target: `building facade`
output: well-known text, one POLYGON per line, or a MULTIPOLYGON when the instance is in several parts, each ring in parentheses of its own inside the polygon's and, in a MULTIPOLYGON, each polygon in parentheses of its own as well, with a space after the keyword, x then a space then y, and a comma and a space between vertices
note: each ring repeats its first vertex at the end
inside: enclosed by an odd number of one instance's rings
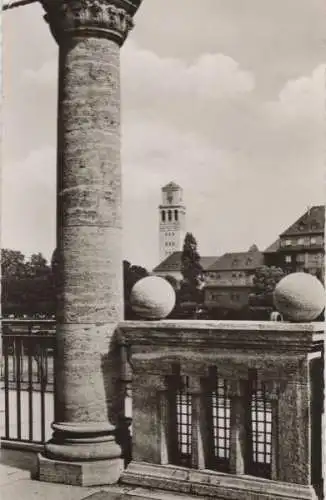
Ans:
POLYGON ((183 191, 181 187, 173 182, 171 182, 162 188, 162 201, 159 207, 159 257, 161 262, 174 253, 182 250, 186 229, 186 208, 183 202, 183 191))
POLYGON ((321 205, 311 207, 293 224, 281 234, 276 242, 266 249, 264 253, 266 265, 274 265, 280 267, 287 273, 304 271, 320 277, 324 276, 324 237, 325 215, 325 206, 321 205))
POLYGON ((256 269, 264 264, 264 257, 257 247, 253 246, 246 252, 226 253, 207 269, 206 275, 205 298, 205 304, 208 309, 220 308, 218 309, 238 310, 248 305, 249 296, 252 291, 253 279, 256 269))
MULTIPOLYGON (((178 251, 171 254, 165 259, 157 266, 153 269, 153 273, 158 276, 164 277, 171 276, 179 282, 182 280, 182 274, 181 269, 182 265, 181 261, 182 251, 178 251)), ((203 269, 203 274, 204 278, 206 278, 209 267, 215 262, 218 257, 216 256, 205 256, 200 258, 200 263, 203 269)))

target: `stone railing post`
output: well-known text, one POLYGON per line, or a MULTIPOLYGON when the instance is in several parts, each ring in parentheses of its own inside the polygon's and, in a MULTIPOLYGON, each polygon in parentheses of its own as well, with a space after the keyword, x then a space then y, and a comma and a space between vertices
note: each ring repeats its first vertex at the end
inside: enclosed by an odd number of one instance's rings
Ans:
POLYGON ((230 399, 230 472, 234 474, 245 474, 248 452, 247 426, 248 422, 248 382, 244 380, 236 380, 227 380, 227 395, 230 399))
POLYGON ((200 377, 190 376, 189 389, 191 394, 192 408, 192 467, 195 469, 205 469, 207 461, 207 425, 205 408, 202 403, 205 403, 203 396, 203 385, 200 377))
POLYGON ((270 402, 271 408, 271 479, 275 480, 279 480, 279 462, 278 458, 279 454, 279 435, 278 431, 279 427, 279 422, 278 401, 280 396, 281 382, 279 381, 272 380, 265 383, 266 399, 270 402))
POLYGON ((120 138, 120 48, 132 27, 134 15, 142 0, 44 0, 45 18, 59 46, 59 66, 57 170, 57 241, 58 263, 57 288, 58 292, 55 373, 55 417, 53 438, 46 444, 44 454, 39 457, 39 479, 49 481, 85 485, 105 484, 117 481, 122 470, 121 449, 116 443, 116 428, 117 412, 115 408, 114 386, 119 375, 119 354, 113 343, 115 328, 123 314, 122 299, 122 247, 120 138))

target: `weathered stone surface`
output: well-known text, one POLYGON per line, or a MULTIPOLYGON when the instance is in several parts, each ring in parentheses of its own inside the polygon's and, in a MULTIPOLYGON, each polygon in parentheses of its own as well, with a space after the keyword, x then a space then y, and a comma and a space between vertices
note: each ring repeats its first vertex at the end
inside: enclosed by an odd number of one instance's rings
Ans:
POLYGON ((124 322, 119 325, 119 335, 125 346, 129 346, 129 361, 133 371, 133 463, 123 475, 123 482, 194 493, 234 499, 315 498, 312 487, 311 470, 312 466, 310 441, 311 413, 311 396, 309 366, 310 360, 320 358, 324 333, 322 324, 258 323, 188 321, 162 321, 158 322, 124 322), (175 458, 170 453, 166 434, 169 430, 169 422, 165 422, 165 435, 162 441, 162 415, 168 418, 168 412, 161 412, 155 405, 164 387, 165 377, 173 375, 176 364, 180 374, 189 376, 189 391, 192 396, 192 464, 195 469, 210 468, 209 448, 205 434, 200 432, 199 420, 206 417, 200 399, 200 378, 205 379, 213 366, 225 383, 227 396, 230 400, 230 452, 229 470, 236 475, 210 475, 206 485, 206 476, 196 476, 195 470, 175 468, 169 477, 158 478, 162 471, 154 466, 173 462, 175 458), (252 373, 256 374, 258 380, 266 385, 266 400, 270 403, 272 415, 271 432, 271 481, 244 475, 248 473, 247 439, 250 397, 249 387, 252 373), (221 477, 237 478, 239 488, 234 488, 227 478, 224 488, 220 488, 221 477), (153 473, 148 478, 141 462, 147 465, 153 473), (162 462, 162 442, 167 456, 162 462), (266 494, 260 490, 266 483, 266 494), (185 475, 184 481, 178 474, 185 475), (216 479, 216 488, 212 485, 216 479), (244 483, 239 482, 242 476, 244 483), (196 484, 196 477, 200 484, 196 484))
POLYGON ((64 0, 42 0, 42 4, 46 11, 45 21, 49 22, 51 31, 55 39, 59 42, 63 37, 77 32, 83 35, 102 37, 110 38, 120 45, 122 45, 133 26, 133 17, 139 7, 141 0, 76 0, 72 1, 64 0))
POLYGON ((112 484, 117 482, 123 469, 123 462, 121 459, 85 462, 59 461, 50 460, 42 455, 39 455, 39 480, 47 482, 58 483, 62 483, 74 486, 88 486, 112 484))
POLYGON ((122 318, 122 253, 120 127, 120 69, 119 50, 133 24, 132 19, 140 4, 140 0, 44 0, 43 4, 51 30, 59 45, 58 143, 57 174, 57 334, 55 368, 55 418, 53 438, 45 445, 45 455, 39 459, 39 479, 85 485, 110 483, 118 480, 122 468, 121 450, 115 441, 115 427, 121 403, 117 390, 120 375, 119 354, 114 339, 116 325, 122 318))
POLYGON ((141 462, 132 461, 122 475, 121 479, 124 484, 139 485, 143 487, 158 488, 165 490, 176 491, 186 494, 200 495, 210 498, 228 500, 275 500, 276 498, 281 500, 317 500, 316 494, 312 486, 306 486, 262 479, 256 477, 240 476, 209 471, 200 471, 167 465, 157 465, 141 462))

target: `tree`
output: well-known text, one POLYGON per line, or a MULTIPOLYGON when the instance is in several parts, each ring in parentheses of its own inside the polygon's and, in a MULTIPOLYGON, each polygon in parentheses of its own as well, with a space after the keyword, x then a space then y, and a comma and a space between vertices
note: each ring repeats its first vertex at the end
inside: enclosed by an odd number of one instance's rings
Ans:
POLYGON ((187 233, 185 237, 181 259, 181 272, 183 276, 183 282, 182 280, 179 296, 179 302, 194 302, 197 307, 202 303, 203 299, 203 269, 200 263, 200 256, 197 250, 197 242, 192 233, 187 233))
POLYGON ((1 253, 2 283, 2 306, 3 314, 33 315, 39 313, 53 315, 55 308, 55 290, 51 268, 41 253, 33 254, 28 261, 21 252, 8 249, 3 249, 1 253))
POLYGON ((318 268, 316 272, 316 277, 323 285, 324 287, 325 285, 325 277, 324 272, 322 268, 318 268))
POLYGON ((175 291, 177 291, 179 287, 178 281, 174 276, 170 275, 167 275, 163 278, 167 281, 168 281, 175 291))
POLYGON ((134 314, 130 305, 130 297, 131 291, 134 285, 141 279, 149 275, 148 271, 143 267, 136 265, 132 265, 129 261, 123 260, 123 273, 124 295, 124 315, 125 319, 135 319, 136 315, 134 314))
POLYGON ((3 278, 11 277, 15 276, 17 278, 22 278, 25 274, 25 256, 19 251, 7 249, 1 249, 1 274, 3 278))
POLYGON ((269 267, 264 265, 257 268, 254 275, 253 280, 253 290, 249 297, 249 303, 251 306, 266 307, 273 307, 273 293, 277 284, 285 275, 284 271, 280 268, 273 266, 269 267))

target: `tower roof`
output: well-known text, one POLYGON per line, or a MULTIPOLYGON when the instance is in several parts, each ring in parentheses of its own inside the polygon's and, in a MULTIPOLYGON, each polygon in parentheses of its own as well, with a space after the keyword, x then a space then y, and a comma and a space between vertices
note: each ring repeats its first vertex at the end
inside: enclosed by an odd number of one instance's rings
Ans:
POLYGON ((179 185, 172 181, 170 182, 162 188, 162 191, 176 190, 180 190, 182 188, 179 185))

